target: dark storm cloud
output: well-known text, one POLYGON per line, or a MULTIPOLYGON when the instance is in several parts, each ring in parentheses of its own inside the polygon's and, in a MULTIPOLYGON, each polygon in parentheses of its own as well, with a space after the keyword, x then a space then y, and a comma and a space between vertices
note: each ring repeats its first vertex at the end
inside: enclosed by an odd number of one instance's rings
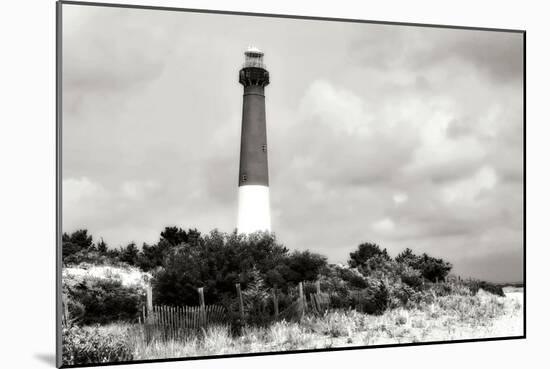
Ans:
POLYGON ((163 226, 173 225, 230 231, 235 227, 242 88, 236 81, 244 47, 252 43, 264 49, 272 82, 266 89, 268 141, 273 228, 280 240, 291 249, 309 249, 328 255, 330 262, 343 262, 360 241, 378 242, 394 255, 407 247, 451 260, 457 273, 498 280, 521 278, 523 161, 521 36, 516 34, 328 22, 67 6, 64 12, 63 228, 68 232, 81 226, 115 246, 131 241, 155 242, 163 226))

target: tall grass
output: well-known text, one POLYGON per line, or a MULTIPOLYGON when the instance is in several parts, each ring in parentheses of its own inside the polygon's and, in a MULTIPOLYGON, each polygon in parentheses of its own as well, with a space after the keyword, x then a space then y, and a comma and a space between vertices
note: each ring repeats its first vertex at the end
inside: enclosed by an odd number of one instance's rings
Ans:
MULTIPOLYGON (((299 322, 278 321, 266 327, 245 326, 240 335, 232 335, 229 326, 213 326, 203 330, 196 335, 180 341, 168 341, 154 340, 147 344, 138 331, 130 335, 134 359, 151 359, 228 354, 309 349, 360 345, 457 340, 455 339, 497 337, 521 334, 521 325, 508 323, 521 321, 522 304, 513 298, 498 297, 481 291, 475 295, 455 294, 435 297, 432 304, 422 304, 413 307, 388 310, 383 314, 378 316, 364 314, 353 310, 337 310, 328 312, 320 316, 306 314, 299 322)), ((111 332, 124 331, 124 327, 111 325, 104 328, 111 332)))
POLYGON ((136 324, 116 323, 106 325, 74 328, 64 336, 65 364, 81 364, 111 361, 173 358, 229 354, 267 352, 381 344, 439 341, 519 335, 523 332, 522 307, 520 296, 500 297, 481 291, 474 295, 454 291, 450 294, 432 294, 430 299, 425 299, 419 303, 387 310, 381 315, 369 315, 349 309, 332 310, 321 315, 306 314, 298 321, 279 321, 266 326, 244 326, 238 335, 227 325, 214 325, 178 340, 164 340, 159 337, 147 341, 141 326, 136 324))

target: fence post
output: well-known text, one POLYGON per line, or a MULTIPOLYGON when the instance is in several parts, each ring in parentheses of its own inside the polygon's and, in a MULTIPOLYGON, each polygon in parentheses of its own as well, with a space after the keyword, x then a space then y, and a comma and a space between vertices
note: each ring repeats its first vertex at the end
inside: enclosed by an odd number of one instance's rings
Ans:
POLYGON ((321 293, 320 280, 317 280, 316 283, 316 293, 319 294, 321 293))
POLYGON ((436 279, 435 283, 438 284, 439 283, 439 279, 437 276, 436 279))
POLYGON ((63 324, 67 324, 69 319, 69 312, 68 307, 67 298, 65 294, 62 295, 63 314, 62 321, 65 323, 63 324))
POLYGON ((198 289, 199 297, 200 313, 199 311, 200 321, 200 325, 204 325, 206 320, 205 307, 204 293, 204 289, 205 288, 201 287, 199 288, 198 289))
POLYGON ((276 319, 277 321, 279 312, 278 307, 278 301, 276 291, 276 287, 272 288, 272 294, 274 306, 275 319, 276 319))
POLYGON ((244 323, 245 318, 244 311, 244 305, 243 300, 240 283, 236 283, 236 289, 238 297, 239 307, 241 317, 241 321, 243 325, 244 323))
POLYGON ((204 300, 204 291, 203 287, 201 287, 197 289, 197 291, 199 295, 199 305, 201 308, 205 305, 204 300))
POLYGON ((148 284, 146 288, 147 300, 147 310, 148 316, 150 315, 153 309, 152 289, 152 288, 151 284, 148 284))
POLYGON ((305 310, 305 299, 303 289, 303 282, 299 282, 299 286, 298 284, 299 290, 299 296, 301 308, 301 313, 303 316, 303 314, 305 310))

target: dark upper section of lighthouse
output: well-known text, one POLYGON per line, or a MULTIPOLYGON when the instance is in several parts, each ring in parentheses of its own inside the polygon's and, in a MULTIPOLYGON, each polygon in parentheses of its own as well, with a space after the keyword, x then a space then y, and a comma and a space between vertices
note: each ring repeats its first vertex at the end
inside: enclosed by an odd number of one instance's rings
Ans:
POLYGON ((269 74, 263 63, 263 54, 260 50, 253 48, 249 48, 245 53, 245 62, 239 74, 239 82, 244 86, 243 101, 240 160, 239 177, 239 186, 254 185, 268 186, 269 181, 268 176, 268 168, 267 145, 266 123, 265 102, 264 87, 269 84, 269 74))
POLYGON ((239 82, 245 86, 267 86, 269 83, 269 73, 266 68, 263 62, 263 52, 255 48, 249 48, 245 53, 245 60, 243 67, 240 71, 239 76, 239 82))

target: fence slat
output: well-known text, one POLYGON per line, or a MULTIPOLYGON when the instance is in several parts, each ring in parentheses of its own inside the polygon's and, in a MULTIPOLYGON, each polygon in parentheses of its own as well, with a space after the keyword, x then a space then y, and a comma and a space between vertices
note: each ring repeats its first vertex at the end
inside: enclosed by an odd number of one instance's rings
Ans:
POLYGON ((184 339, 188 334, 201 328, 206 328, 210 325, 224 323, 227 321, 227 313, 224 307, 219 305, 191 306, 179 306, 153 305, 149 311, 144 305, 138 319, 138 324, 145 340, 149 342, 154 338, 166 340, 177 340, 184 339))
POLYGON ((170 306, 167 307, 168 311, 168 313, 169 325, 168 323, 169 329, 169 339, 173 339, 173 314, 172 307, 170 306))

